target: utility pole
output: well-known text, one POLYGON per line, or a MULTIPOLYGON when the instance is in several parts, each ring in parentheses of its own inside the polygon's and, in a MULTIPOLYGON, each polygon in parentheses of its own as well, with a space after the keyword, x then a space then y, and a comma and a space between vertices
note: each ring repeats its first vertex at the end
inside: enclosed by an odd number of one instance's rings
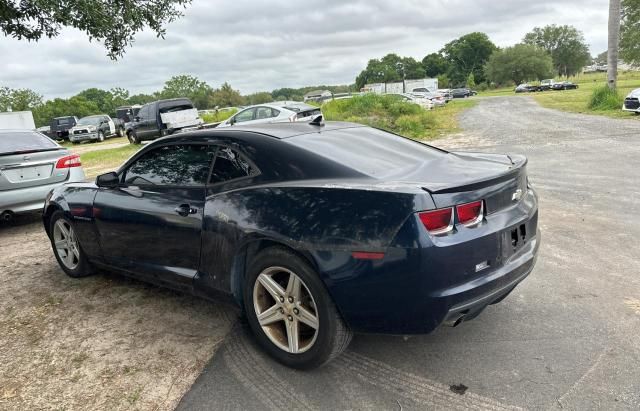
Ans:
POLYGON ((619 45, 619 38, 621 14, 621 0, 609 0, 608 38, 607 69, 607 84, 610 89, 616 89, 617 83, 618 51, 619 45))

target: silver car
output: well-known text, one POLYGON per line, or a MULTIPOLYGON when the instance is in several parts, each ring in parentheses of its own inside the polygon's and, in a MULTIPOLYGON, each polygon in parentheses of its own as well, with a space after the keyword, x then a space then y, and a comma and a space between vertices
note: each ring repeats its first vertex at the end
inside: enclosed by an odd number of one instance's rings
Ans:
POLYGON ((319 107, 297 102, 283 101, 246 107, 228 119, 220 123, 217 127, 229 127, 242 122, 243 125, 265 123, 305 121, 310 121, 315 116, 322 113, 319 107))
POLYGON ((47 195, 53 188, 68 182, 80 182, 86 179, 81 165, 79 156, 70 152, 46 136, 36 131, 22 130, 0 130, 0 217, 4 220, 10 220, 15 214, 32 211, 41 210, 47 195))

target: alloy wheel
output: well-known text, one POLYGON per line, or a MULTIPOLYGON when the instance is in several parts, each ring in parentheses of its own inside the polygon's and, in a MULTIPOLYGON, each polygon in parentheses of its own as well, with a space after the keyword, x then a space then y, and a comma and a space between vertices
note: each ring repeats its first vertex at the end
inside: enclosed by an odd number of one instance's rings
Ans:
POLYGON ((290 270, 282 267, 269 267, 262 271, 258 276, 255 282, 253 292, 253 303, 258 322, 266 335, 277 347, 291 354, 300 354, 310 349, 315 342, 318 334, 319 326, 318 310, 314 299, 309 289, 299 276, 290 270))
POLYGON ((69 223, 63 219, 59 219, 54 225, 53 234, 53 239, 56 252, 59 258, 65 266, 67 268, 71 270, 75 269, 78 265, 80 261, 80 255, 79 246, 73 229, 69 223))

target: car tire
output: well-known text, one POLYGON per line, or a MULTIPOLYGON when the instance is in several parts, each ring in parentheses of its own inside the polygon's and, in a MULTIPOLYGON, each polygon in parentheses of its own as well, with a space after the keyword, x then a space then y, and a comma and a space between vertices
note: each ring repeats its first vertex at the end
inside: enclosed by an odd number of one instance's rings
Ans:
POLYGON ((75 278, 85 277, 93 274, 93 268, 78 241, 75 232, 75 228, 72 222, 66 217, 62 211, 58 210, 53 213, 49 221, 49 235, 54 255, 63 271, 69 276, 75 278))
POLYGON ((133 130, 132 130, 128 132, 127 136, 130 143, 131 144, 140 144, 140 141, 136 134, 133 130))
POLYGON ((105 139, 104 132, 100 131, 98 131, 98 141, 101 142, 105 141, 105 139))
POLYGON ((342 319, 318 274, 307 262, 286 248, 280 247, 271 247, 260 252, 251 262, 244 282, 243 297, 246 316, 250 326, 260 346, 275 359, 286 366, 298 369, 312 369, 322 366, 343 352, 347 347, 352 337, 352 333, 342 319), (258 320, 259 312, 262 318, 258 320), (297 280, 292 282, 294 276, 297 280))

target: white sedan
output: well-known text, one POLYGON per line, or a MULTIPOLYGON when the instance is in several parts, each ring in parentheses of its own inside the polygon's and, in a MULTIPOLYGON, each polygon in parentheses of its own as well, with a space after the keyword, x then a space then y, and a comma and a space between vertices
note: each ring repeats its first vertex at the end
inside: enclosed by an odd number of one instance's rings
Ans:
POLYGON ((640 88, 632 91, 628 94, 623 103, 622 110, 637 113, 635 114, 640 114, 640 88))
POLYGON ((321 114, 321 108, 298 102, 285 101, 251 106, 243 109, 228 119, 220 123, 217 127, 228 127, 241 123, 244 125, 251 124, 284 122, 307 121, 311 120, 317 115, 321 114))

